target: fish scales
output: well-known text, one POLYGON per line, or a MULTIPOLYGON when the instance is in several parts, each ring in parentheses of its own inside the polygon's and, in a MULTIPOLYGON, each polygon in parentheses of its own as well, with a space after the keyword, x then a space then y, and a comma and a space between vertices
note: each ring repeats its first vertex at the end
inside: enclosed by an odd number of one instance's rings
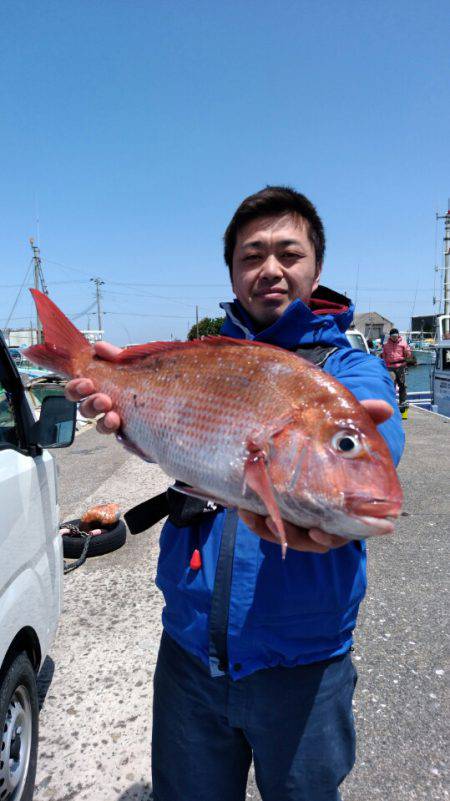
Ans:
POLYGON ((369 518, 399 514, 403 496, 387 446, 365 408, 336 379, 290 352, 270 345, 220 337, 185 343, 153 343, 128 348, 109 362, 96 356, 92 347, 49 298, 33 289, 45 336, 44 344, 31 347, 27 352, 29 359, 69 377, 82 376, 92 379, 96 391, 107 393, 121 419, 121 433, 127 444, 144 458, 158 463, 167 474, 192 486, 194 493, 262 514, 270 514, 285 545, 283 518, 301 527, 317 526, 331 533, 359 538, 372 534, 369 518))
MULTIPOLYGON (((234 481, 242 491, 242 470, 246 455, 246 438, 243 431, 249 435, 261 429, 261 420, 270 420, 290 408, 291 401, 282 391, 282 385, 273 384, 271 393, 261 391, 270 377, 270 372, 253 354, 243 362, 234 345, 223 348, 222 364, 226 362, 230 374, 226 376, 214 365, 207 371, 203 369, 199 372, 198 356, 194 349, 175 354, 156 370, 148 373, 142 382, 143 369, 118 368, 126 373, 127 388, 124 392, 117 383, 110 380, 102 385, 102 390, 110 394, 121 417, 127 422, 123 429, 125 436, 135 442, 165 469, 187 483, 194 481, 210 492, 223 490, 223 482, 234 481), (242 374, 248 367, 253 380, 242 374), (170 396, 167 388, 170 381, 170 396)), ((96 370, 94 366, 85 373, 94 377, 96 370)), ((204 344, 200 343, 199 350, 204 350, 204 344)), ((297 368, 297 357, 292 364, 297 368)))

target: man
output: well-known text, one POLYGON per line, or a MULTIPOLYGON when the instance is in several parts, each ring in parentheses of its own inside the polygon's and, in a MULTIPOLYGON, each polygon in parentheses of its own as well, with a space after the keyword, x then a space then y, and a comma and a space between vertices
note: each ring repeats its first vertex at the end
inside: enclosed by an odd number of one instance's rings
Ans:
MULTIPOLYGON (((155 801, 245 801, 248 770, 253 756, 257 782, 263 801, 339 801, 338 787, 353 766, 355 749, 352 704, 356 675, 350 656, 352 633, 366 584, 364 543, 345 540, 317 529, 306 531, 285 522, 289 549, 283 562, 272 520, 254 514, 219 508, 214 512, 200 514, 180 527, 171 514, 162 531, 157 583, 165 596, 164 629, 155 677, 152 768, 155 801)), ((243 201, 225 232, 225 256, 236 300, 222 305, 227 315, 222 331, 227 336, 265 341, 297 352, 339 379, 365 404, 387 442, 396 463, 404 445, 398 410, 391 416, 395 400, 392 383, 382 362, 351 348, 344 334, 354 313, 348 299, 318 285, 326 246, 323 226, 314 206, 302 195, 285 187, 268 187, 243 201)), ((120 422, 106 395, 92 394, 80 407, 88 417, 105 411, 99 430, 117 432, 120 422)), ((68 382, 68 396, 76 400, 93 392, 93 385, 84 378, 68 382)), ((369 519, 374 535, 390 534, 394 527, 388 519, 369 519)), ((98 343, 97 354, 108 357, 117 349, 98 343)))
POLYGON ((399 394, 399 408, 402 413, 408 408, 407 397, 406 374, 406 367, 408 359, 411 359, 411 350, 405 340, 401 337, 397 328, 392 328, 389 333, 389 337, 382 349, 382 357, 385 362, 393 381, 398 386, 399 394))

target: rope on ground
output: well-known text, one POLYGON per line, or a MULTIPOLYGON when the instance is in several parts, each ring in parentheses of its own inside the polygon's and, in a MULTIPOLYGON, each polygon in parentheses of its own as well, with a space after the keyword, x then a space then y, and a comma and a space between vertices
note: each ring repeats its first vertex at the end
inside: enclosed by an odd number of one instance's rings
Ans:
POLYGON ((72 524, 66 524, 60 527, 60 529, 69 529, 70 534, 82 537, 85 541, 81 555, 76 561, 71 563, 63 562, 63 569, 64 575, 80 567, 86 560, 90 542, 93 536, 91 533, 87 533, 81 530, 76 526, 72 524))

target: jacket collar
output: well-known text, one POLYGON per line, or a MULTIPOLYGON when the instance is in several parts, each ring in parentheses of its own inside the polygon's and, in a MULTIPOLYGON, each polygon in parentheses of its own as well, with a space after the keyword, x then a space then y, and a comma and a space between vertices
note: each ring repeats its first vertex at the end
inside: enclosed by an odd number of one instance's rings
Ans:
POLYGON ((354 306, 348 298, 320 285, 313 295, 308 307, 300 298, 293 301, 278 320, 266 329, 256 332, 251 318, 238 300, 219 304, 226 314, 226 318, 221 330, 222 334, 236 338, 262 341, 292 350, 300 344, 320 343, 349 348, 350 346, 345 334, 353 318, 354 306))

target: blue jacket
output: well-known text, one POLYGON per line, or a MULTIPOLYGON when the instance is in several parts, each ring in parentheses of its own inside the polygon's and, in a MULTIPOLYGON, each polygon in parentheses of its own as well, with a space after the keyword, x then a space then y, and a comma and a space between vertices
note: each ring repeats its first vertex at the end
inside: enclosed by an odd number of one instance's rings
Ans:
MULTIPOLYGON (((205 515, 204 522, 181 529, 167 521, 162 530, 156 583, 164 595, 163 625, 171 637, 210 667, 212 675, 221 675, 227 667, 218 657, 214 644, 218 625, 222 626, 227 649, 228 672, 234 680, 262 668, 312 663, 344 653, 350 648, 359 606, 366 590, 366 551, 364 543, 353 541, 345 546, 324 554, 302 553, 288 549, 286 559, 281 559, 279 546, 262 540, 247 528, 234 512, 224 510, 214 515, 205 515), (234 550, 230 557, 229 583, 223 578, 222 549, 220 567, 216 573, 224 525, 228 530, 235 525, 234 550), (202 567, 195 571, 188 567, 194 548, 200 548, 202 567)), ((351 348, 345 334, 353 315, 353 306, 334 314, 315 314, 300 300, 295 300, 278 321, 263 331, 255 335, 251 320, 238 302, 222 304, 227 316, 221 332, 231 337, 261 340, 291 349, 301 344, 318 342, 339 348, 326 360, 324 369, 339 380, 359 399, 377 398, 388 401, 395 409, 394 416, 379 427, 397 465, 403 449, 404 436, 391 379, 382 361, 373 356, 351 348)))

